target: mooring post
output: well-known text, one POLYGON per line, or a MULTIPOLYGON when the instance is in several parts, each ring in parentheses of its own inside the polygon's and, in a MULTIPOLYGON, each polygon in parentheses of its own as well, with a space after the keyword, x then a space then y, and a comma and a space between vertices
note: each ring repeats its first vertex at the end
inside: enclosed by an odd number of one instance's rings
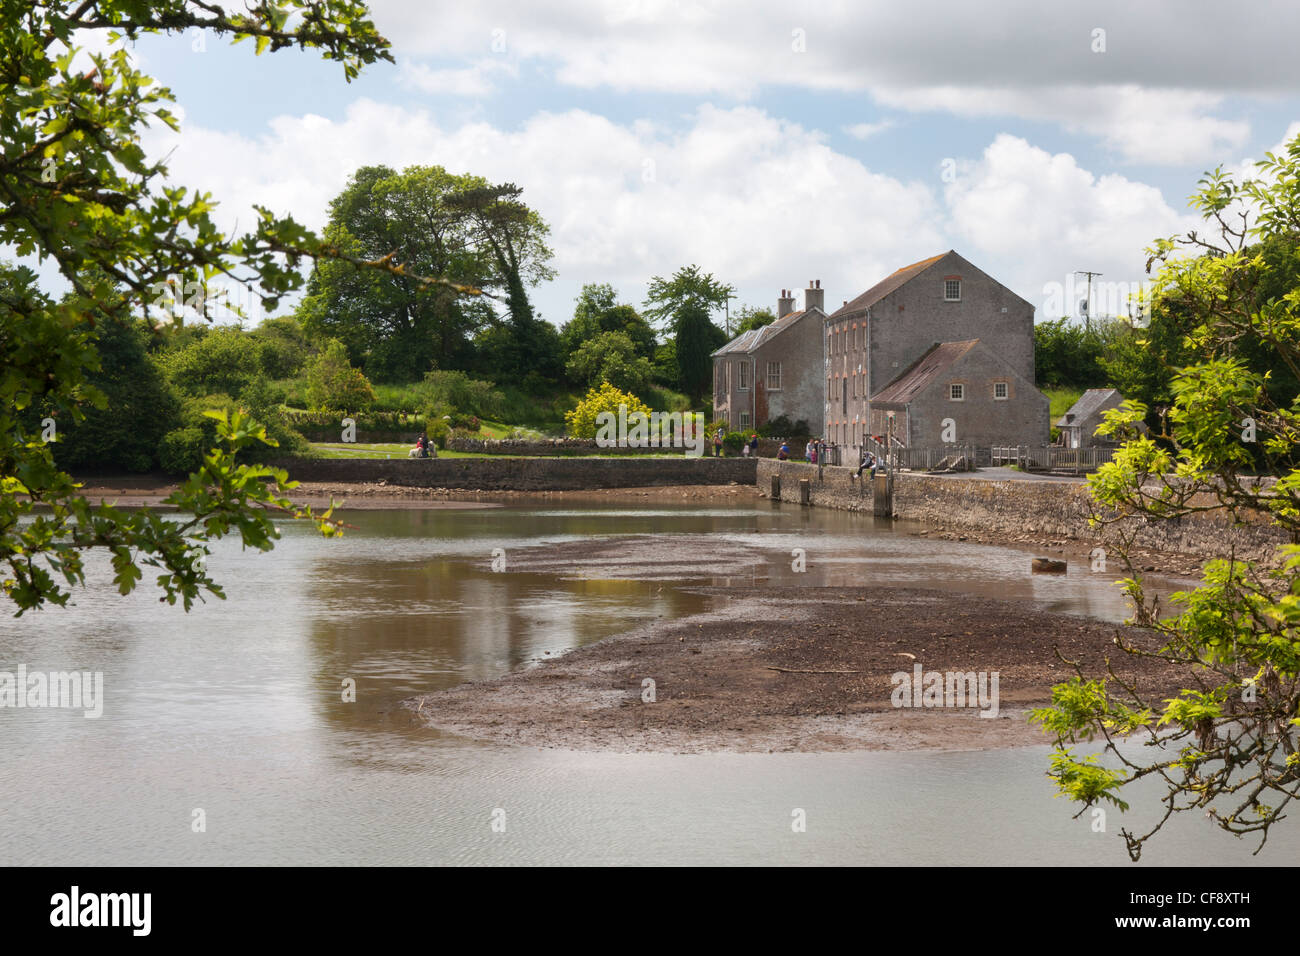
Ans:
POLYGON ((888 474, 877 474, 873 480, 873 515, 880 517, 892 517, 893 512, 892 505, 892 476, 888 474))
POLYGON ((799 501, 801 505, 809 505, 811 496, 811 483, 809 479, 800 479, 799 501))
POLYGON ((781 496, 781 477, 779 473, 770 475, 770 497, 775 500, 780 500, 781 496))

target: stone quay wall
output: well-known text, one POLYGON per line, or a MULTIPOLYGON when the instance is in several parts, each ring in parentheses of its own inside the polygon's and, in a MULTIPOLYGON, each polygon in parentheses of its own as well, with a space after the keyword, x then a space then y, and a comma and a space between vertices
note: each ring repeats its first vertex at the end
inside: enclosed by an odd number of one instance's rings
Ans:
POLYGON ((287 470, 292 479, 305 482, 376 483, 414 487, 483 490, 569 490, 686 485, 754 484, 757 463, 755 459, 735 458, 681 458, 622 457, 618 458, 449 458, 427 459, 290 459, 273 463, 287 470))
MULTIPOLYGON (((1025 480, 989 480, 900 473, 895 476, 893 508, 894 518, 916 520, 932 526, 989 533, 1002 532, 1095 541, 1101 545, 1113 545, 1118 539, 1115 527, 1091 527, 1088 520, 1094 506, 1085 483, 1025 480)), ((1285 532, 1264 522, 1236 525, 1228 515, 1219 512, 1197 514, 1165 521, 1136 518, 1127 524, 1137 546, 1153 550, 1206 556, 1226 554, 1231 546, 1242 559, 1271 563, 1276 559, 1275 548, 1290 541, 1285 532)), ((808 481, 808 505, 869 513, 874 507, 869 483, 851 477, 856 469, 834 466, 819 467, 805 463, 759 460, 756 476, 760 495, 771 497, 773 476, 780 479, 780 501, 801 502, 801 481, 808 481)))

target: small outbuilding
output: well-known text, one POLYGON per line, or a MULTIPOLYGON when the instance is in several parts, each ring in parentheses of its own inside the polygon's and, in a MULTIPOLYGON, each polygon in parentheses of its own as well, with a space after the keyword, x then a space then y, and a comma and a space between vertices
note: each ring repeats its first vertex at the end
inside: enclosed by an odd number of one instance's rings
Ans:
POLYGON ((1096 435, 1096 429, 1101 423, 1106 412, 1119 406, 1124 400, 1120 392, 1113 388, 1096 388, 1086 390, 1068 411, 1054 423, 1060 431, 1060 442, 1064 447, 1073 449, 1111 446, 1117 444, 1108 438, 1096 435))

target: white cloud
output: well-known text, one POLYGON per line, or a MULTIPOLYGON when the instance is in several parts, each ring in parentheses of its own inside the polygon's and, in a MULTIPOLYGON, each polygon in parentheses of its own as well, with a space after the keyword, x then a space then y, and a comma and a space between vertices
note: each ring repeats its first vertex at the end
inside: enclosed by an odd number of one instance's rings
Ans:
MULTIPOLYGON (((1102 272, 1102 283, 1131 285, 1146 280, 1144 250, 1157 237, 1179 234, 1197 225, 1198 219, 1170 208, 1157 188, 1116 175, 1094 176, 1067 153, 1052 154, 1015 136, 999 135, 977 161, 962 167, 955 181, 944 187, 952 231, 960 243, 984 254, 1001 272, 984 267, 1039 307, 1043 318, 1049 283, 1073 286, 1075 269, 1102 272)), ((1067 296, 1068 308, 1079 296, 1067 296)), ((979 265, 979 255, 967 255, 979 265)))
POLYGON ((1300 59, 1293 55, 1290 38, 1300 23, 1293 0, 1258 0, 1249 16, 1226 17, 1209 0, 1096 0, 1085 8, 1026 0, 1005 0, 994 8, 959 0, 917 0, 908 4, 832 4, 795 8, 780 0, 718 0, 687 4, 670 0, 628 0, 620 4, 587 0, 554 0, 543 5, 513 0, 486 0, 472 5, 412 7, 403 0, 374 0, 376 23, 393 32, 399 55, 462 59, 486 53, 495 41, 504 56, 535 62, 563 85, 752 99, 760 89, 780 87, 862 93, 909 110, 941 110, 963 115, 1006 115, 1055 123, 1100 139, 1126 162, 1210 163, 1240 148, 1250 131, 1247 122, 1216 116, 1228 96, 1292 95, 1300 80, 1300 59), (1106 30, 1106 52, 1094 52, 1093 31, 1106 30))
POLYGON ((854 138, 860 140, 865 140, 893 127, 895 123, 891 120, 885 120, 875 123, 861 123, 844 126, 843 131, 854 138))
POLYGON ((191 126, 179 137, 157 132, 149 146, 154 153, 173 148, 171 179, 213 191, 226 224, 250 221, 248 209, 255 201, 318 228, 325 222, 326 205, 359 165, 437 164, 524 186, 524 196, 550 224, 560 282, 538 293, 544 315, 559 322, 566 318, 580 283, 610 281, 636 302, 648 278, 693 262, 740 287, 741 301, 768 303, 782 286, 802 288, 808 278, 820 278, 832 297, 849 298, 898 265, 945 248, 935 196, 930 187, 874 173, 855 159, 833 151, 821 135, 753 109, 700 107, 684 130, 672 132, 647 122, 620 124, 583 110, 537 114, 516 130, 502 130, 480 122, 444 128, 429 115, 361 99, 337 122, 313 115, 277 118, 265 135, 253 138, 191 126))
POLYGON ((1222 104, 1224 96, 1194 90, 1146 89, 1131 85, 1049 86, 1030 91, 967 87, 928 87, 876 91, 881 102, 894 107, 916 111, 944 111, 972 117, 1014 117, 1053 122, 1070 131, 1081 132, 1096 137, 1128 163, 1191 164, 1229 154, 1241 147, 1250 134, 1249 122, 1224 120, 1210 114, 1222 104))
POLYGON ((408 60, 400 61, 398 80, 403 87, 430 94, 443 94, 464 97, 480 97, 489 95, 495 91, 497 79, 501 76, 518 77, 518 68, 516 64, 502 59, 482 59, 468 67, 453 69, 436 69, 408 60))

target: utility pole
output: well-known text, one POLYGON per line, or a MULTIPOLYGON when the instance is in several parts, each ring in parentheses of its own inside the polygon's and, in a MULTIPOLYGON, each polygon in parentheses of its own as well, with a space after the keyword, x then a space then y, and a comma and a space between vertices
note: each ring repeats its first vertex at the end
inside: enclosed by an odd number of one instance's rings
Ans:
POLYGON ((1095 272, 1082 270, 1076 270, 1075 275, 1082 274, 1088 277, 1087 295, 1085 300, 1086 306, 1084 313, 1085 323, 1086 330, 1090 331, 1091 297, 1091 281, 1093 277, 1103 275, 1099 272, 1095 272))
POLYGON ((731 330, 729 312, 729 300, 734 297, 730 292, 726 292, 724 301, 725 319, 725 325, 728 338, 731 336, 731 330))

